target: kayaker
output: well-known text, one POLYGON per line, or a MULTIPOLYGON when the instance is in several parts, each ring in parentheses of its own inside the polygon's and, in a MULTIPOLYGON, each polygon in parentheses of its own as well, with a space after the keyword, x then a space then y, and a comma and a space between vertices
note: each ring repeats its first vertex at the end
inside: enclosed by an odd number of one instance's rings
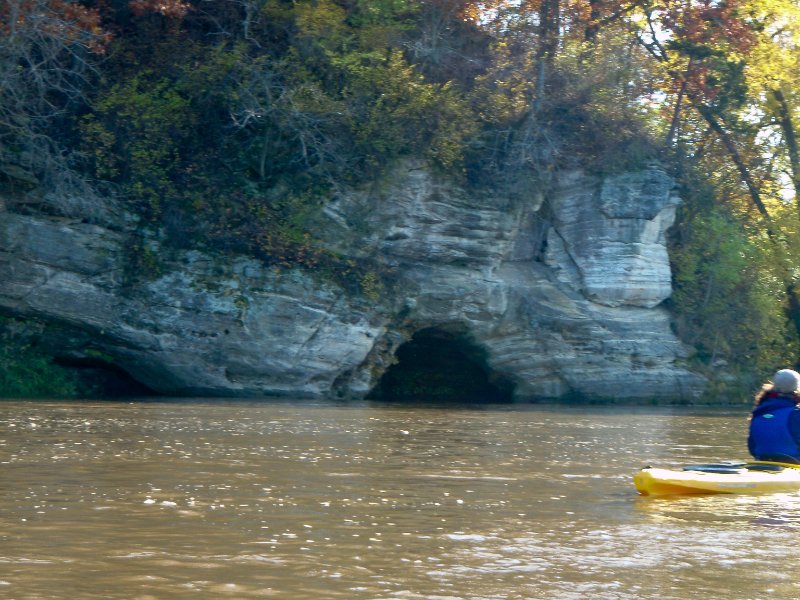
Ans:
POLYGON ((790 369, 782 369, 775 374, 771 381, 764 385, 756 396, 754 409, 751 415, 748 440, 748 449, 757 460, 800 463, 800 397, 800 374, 790 369))

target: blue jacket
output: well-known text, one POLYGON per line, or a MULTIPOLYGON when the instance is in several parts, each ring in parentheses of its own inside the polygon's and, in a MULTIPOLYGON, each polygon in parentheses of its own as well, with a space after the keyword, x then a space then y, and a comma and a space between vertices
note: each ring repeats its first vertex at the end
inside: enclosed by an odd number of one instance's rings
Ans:
POLYGON ((767 392, 763 400, 754 408, 750 423, 748 442, 748 448, 751 454, 758 460, 767 460, 787 462, 800 462, 800 409, 796 404, 798 400, 795 396, 782 395, 775 392, 767 392))

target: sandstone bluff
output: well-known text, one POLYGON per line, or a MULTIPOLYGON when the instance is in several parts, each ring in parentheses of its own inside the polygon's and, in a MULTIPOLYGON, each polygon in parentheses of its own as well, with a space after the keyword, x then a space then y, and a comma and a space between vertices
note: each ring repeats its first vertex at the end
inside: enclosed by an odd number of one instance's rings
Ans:
POLYGON ((398 349, 420 331, 434 331, 480 353, 491 377, 507 386, 516 401, 569 399, 689 400, 702 392, 705 380, 685 366, 689 351, 671 332, 669 313, 660 305, 672 292, 665 236, 679 203, 671 178, 657 165, 632 173, 598 178, 580 171, 563 172, 549 193, 516 202, 466 192, 436 178, 419 165, 404 164, 377 189, 347 193, 330 200, 314 225, 317 237, 341 255, 369 259, 392 273, 394 284, 375 300, 352 294, 301 269, 276 271, 251 258, 164 250, 153 236, 148 250, 164 258, 159 274, 126 281, 123 275, 133 225, 122 216, 56 216, 28 211, 11 199, 0 200, 0 313, 51 324, 62 355, 75 358, 101 354, 136 379, 162 394, 237 397, 277 396, 359 398, 368 394, 395 360, 398 349))

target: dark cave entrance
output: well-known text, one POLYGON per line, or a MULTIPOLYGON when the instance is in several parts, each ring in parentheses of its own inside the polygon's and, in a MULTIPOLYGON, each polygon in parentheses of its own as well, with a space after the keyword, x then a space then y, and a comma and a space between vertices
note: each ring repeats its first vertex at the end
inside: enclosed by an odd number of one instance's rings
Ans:
POLYGON ((67 358, 61 357, 55 359, 55 363, 72 371, 76 377, 81 395, 94 398, 120 399, 124 398, 157 396, 159 394, 151 388, 135 379, 124 369, 105 360, 94 358, 67 358))
POLYGON ((413 402, 482 403, 502 403, 511 401, 513 386, 510 382, 495 376, 487 364, 485 351, 479 347, 465 334, 436 327, 419 330, 410 340, 399 347, 396 353, 397 363, 389 367, 368 397, 372 399, 413 402))

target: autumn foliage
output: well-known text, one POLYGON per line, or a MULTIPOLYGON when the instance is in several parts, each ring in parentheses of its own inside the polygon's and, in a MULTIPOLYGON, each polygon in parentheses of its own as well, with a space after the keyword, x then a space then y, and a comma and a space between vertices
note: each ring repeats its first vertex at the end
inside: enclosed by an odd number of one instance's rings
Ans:
MULTIPOLYGON (((579 167, 600 173, 638 167, 654 158, 666 163, 685 186, 688 206, 675 238, 674 252, 696 252, 700 228, 715 236, 732 222, 741 223, 748 257, 771 256, 781 267, 776 277, 792 289, 798 268, 795 252, 800 210, 800 148, 796 133, 800 111, 800 8, 795 0, 277 0, 0 0, 0 182, 15 195, 50 198, 47 210, 83 215, 94 193, 113 194, 170 243, 250 253, 273 265, 338 270, 336 259, 317 246, 306 225, 337 190, 375 180, 385 168, 404 157, 419 158, 446 177, 524 201, 533 192, 546 194, 563 169, 579 167), (700 177, 711 192, 692 203, 699 185, 685 183, 700 177)), ((694 308, 702 294, 735 287, 704 288, 707 273, 696 262, 676 260, 676 287, 686 280, 681 302, 694 308)), ((768 323, 779 321, 773 309, 768 323)))

